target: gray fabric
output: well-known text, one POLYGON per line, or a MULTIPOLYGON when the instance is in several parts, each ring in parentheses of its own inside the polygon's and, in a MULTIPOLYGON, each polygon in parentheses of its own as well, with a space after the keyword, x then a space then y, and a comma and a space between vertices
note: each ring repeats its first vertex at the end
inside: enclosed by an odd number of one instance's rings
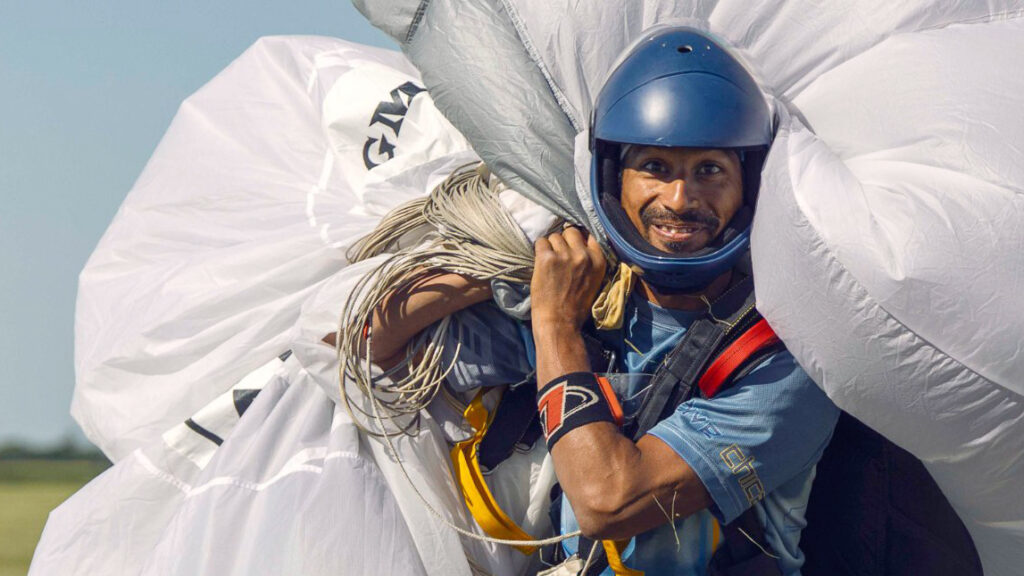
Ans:
POLYGON ((529 285, 515 284, 499 280, 492 280, 491 285, 494 303, 506 314, 520 321, 530 320, 531 304, 529 285))
POLYGON ((386 33, 399 43, 405 43, 415 32, 414 22, 419 22, 419 16, 426 8, 430 0, 352 0, 354 6, 375 26, 386 33))
POLYGON ((471 142, 475 150, 496 175, 512 188, 566 218, 578 220, 581 210, 575 194, 572 163, 574 129, 554 98, 541 71, 530 58, 499 0, 432 0, 416 34, 402 49, 421 72, 425 83, 439 109, 471 142))
POLYGON ((357 7, 370 21, 400 42, 405 53, 421 72, 425 83, 439 109, 471 142, 475 150, 499 178, 513 188, 561 216, 579 222, 584 211, 577 198, 573 170, 573 142, 576 130, 555 99, 544 75, 527 51, 501 0, 436 0, 425 2, 378 0, 354 0, 357 7))

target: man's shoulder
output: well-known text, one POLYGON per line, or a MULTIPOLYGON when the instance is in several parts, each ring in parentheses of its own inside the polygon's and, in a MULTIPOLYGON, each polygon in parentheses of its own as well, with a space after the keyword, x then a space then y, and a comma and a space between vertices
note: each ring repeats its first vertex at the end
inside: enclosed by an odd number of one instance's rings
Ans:
POLYGON ((757 361, 746 369, 742 375, 736 378, 733 387, 768 385, 779 387, 790 387, 800 389, 816 390, 824 394, 821 390, 788 349, 781 346, 778 350, 757 361))

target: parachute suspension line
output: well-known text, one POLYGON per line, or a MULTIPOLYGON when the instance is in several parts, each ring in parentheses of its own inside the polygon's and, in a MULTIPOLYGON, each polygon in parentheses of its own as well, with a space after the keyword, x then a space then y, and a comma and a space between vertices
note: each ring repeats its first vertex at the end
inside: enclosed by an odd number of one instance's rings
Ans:
MULTIPOLYGON (((426 198, 404 204, 386 216, 377 229, 358 243, 351 257, 355 261, 377 255, 398 244, 403 236, 419 233, 419 244, 402 248, 357 282, 345 303, 340 319, 336 351, 339 358, 339 379, 343 404, 357 425, 367 434, 415 434, 418 428, 418 414, 436 397, 444 379, 455 363, 443 366, 444 342, 453 322, 447 317, 409 343, 404 359, 392 370, 376 376, 361 367, 359 360, 367 354, 364 348, 373 313, 391 293, 409 288, 417 282, 441 271, 457 273, 483 280, 498 279, 527 285, 532 277, 533 246, 498 197, 506 188, 482 166, 466 165, 456 170, 426 198), (391 425, 374 431, 367 427, 367 409, 352 402, 347 385, 350 379, 365 397, 375 396, 384 409, 382 419, 391 425)), ((452 356, 458 358, 460 345, 452 356)))
MULTIPOLYGON (((371 314, 391 292, 404 289, 439 270, 467 275, 482 280, 498 279, 510 282, 529 283, 533 266, 533 246, 498 199, 505 187, 480 166, 469 165, 458 169, 426 198, 404 204, 385 217, 376 230, 360 242, 349 256, 353 262, 379 255, 399 243, 400 238, 428 224, 429 228, 415 248, 402 248, 357 282, 340 315, 336 346, 342 402, 356 426, 369 435, 383 439, 389 454, 427 510, 458 534, 474 540, 508 546, 545 546, 581 535, 579 531, 541 540, 507 540, 484 536, 456 525, 429 502, 406 470, 392 437, 418 433, 419 413, 434 399, 453 364, 443 365, 443 348, 446 334, 453 326, 448 316, 408 344, 404 359, 388 371, 373 375, 371 314), (358 388, 362 402, 357 403, 346 391, 349 379, 358 388), (369 430, 369 421, 375 422, 377 430, 369 430)), ((457 343, 453 356, 456 360, 462 347, 457 343)))
POLYGON ((429 202, 429 198, 419 198, 402 204, 387 214, 372 232, 358 241, 347 251, 346 256, 351 263, 359 262, 386 252, 391 248, 399 243, 401 239, 418 228, 427 224, 424 214, 424 205, 429 202))
POLYGON ((590 567, 595 557, 595 553, 597 549, 597 542, 594 542, 584 564, 582 570, 581 568, 580 574, 586 574, 590 567))

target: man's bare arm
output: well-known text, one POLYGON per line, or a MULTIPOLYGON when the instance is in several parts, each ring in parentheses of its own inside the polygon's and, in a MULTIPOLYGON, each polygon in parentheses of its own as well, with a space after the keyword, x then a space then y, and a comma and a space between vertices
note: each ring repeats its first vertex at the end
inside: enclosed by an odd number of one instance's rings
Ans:
MULTIPOLYGON (((451 273, 439 273, 427 276, 404 289, 393 292, 374 310, 371 326, 372 340, 372 361, 383 369, 389 368, 401 360, 408 342, 426 327, 457 311, 487 300, 492 296, 489 282, 451 273)), ((322 340, 334 346, 336 333, 330 333, 322 340)))
MULTIPOLYGON (((570 501, 581 528, 588 537, 611 539, 630 537, 669 521, 668 515, 686 516, 711 505, 710 495, 692 468, 669 447, 655 437, 646 436, 636 443, 622 435, 612 423, 598 422, 581 426, 565 434, 551 452, 560 484, 570 501)), ((569 229, 536 242, 536 266, 531 289, 533 330, 537 353, 538 387, 568 373, 591 371, 580 330, 588 315, 604 274, 604 258, 594 238, 585 239, 577 229, 569 229)))

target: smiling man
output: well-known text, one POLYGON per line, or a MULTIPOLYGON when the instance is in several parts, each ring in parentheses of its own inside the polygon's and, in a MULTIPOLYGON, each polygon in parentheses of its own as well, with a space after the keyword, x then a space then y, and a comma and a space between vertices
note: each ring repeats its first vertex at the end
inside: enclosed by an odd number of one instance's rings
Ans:
POLYGON ((587 538, 564 547, 571 557, 557 574, 570 574, 593 555, 600 563, 585 574, 627 573, 628 568, 659 574, 798 575, 803 561, 798 545, 815 465, 831 435, 839 412, 773 336, 754 308, 752 277, 744 271, 761 167, 772 140, 771 113, 756 83, 736 58, 713 38, 691 28, 662 28, 644 36, 613 71, 597 100, 591 132, 593 205, 618 259, 639 274, 639 286, 628 302, 622 329, 596 334, 618 359, 609 371, 654 375, 650 380, 633 378, 627 388, 610 395, 585 344, 587 319, 605 273, 606 262, 598 242, 574 227, 538 240, 531 292, 539 403, 542 422, 562 491, 561 531, 580 529, 587 538), (624 407, 623 398, 644 398, 639 409, 624 407))

